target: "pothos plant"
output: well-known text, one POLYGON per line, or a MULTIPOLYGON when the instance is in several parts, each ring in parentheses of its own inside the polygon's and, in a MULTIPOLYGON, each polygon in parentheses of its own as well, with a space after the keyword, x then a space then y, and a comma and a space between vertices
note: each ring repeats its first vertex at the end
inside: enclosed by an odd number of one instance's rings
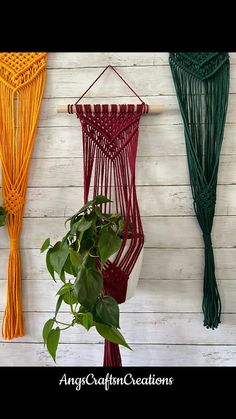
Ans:
POLYGON ((55 362, 61 331, 80 324, 87 330, 94 327, 101 336, 114 343, 130 348, 119 330, 119 307, 115 299, 104 293, 102 270, 108 258, 118 251, 121 245, 121 238, 124 227, 124 220, 119 214, 103 214, 100 209, 102 204, 111 202, 106 196, 98 195, 81 208, 76 214, 66 220, 66 226, 69 221, 69 230, 61 240, 52 245, 49 237, 45 240, 41 248, 41 253, 47 250, 46 259, 47 268, 54 281, 58 279, 63 283, 57 293, 57 299, 55 313, 43 326, 43 339, 48 351, 55 362), (69 306, 71 315, 71 321, 67 323, 58 320, 58 315, 62 302, 69 306))
POLYGON ((7 211, 5 210, 6 209, 0 206, 0 227, 4 226, 6 224, 7 218, 7 211))

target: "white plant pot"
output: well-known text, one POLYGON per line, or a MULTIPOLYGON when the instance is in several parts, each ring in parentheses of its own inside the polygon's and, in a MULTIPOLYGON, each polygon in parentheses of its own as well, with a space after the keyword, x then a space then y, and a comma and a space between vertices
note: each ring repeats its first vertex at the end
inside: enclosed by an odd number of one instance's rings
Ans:
MULTIPOLYGON (((135 295, 136 290, 140 276, 143 261, 143 257, 144 247, 143 247, 140 253, 132 271, 129 277, 128 282, 126 297, 126 301, 127 300, 131 298, 135 295)), ((129 248, 129 244, 127 244, 124 248, 122 256, 123 258, 129 248)), ((113 262, 118 252, 117 252, 108 259, 112 262, 113 262)), ((128 243, 131 240, 127 240, 128 243)))

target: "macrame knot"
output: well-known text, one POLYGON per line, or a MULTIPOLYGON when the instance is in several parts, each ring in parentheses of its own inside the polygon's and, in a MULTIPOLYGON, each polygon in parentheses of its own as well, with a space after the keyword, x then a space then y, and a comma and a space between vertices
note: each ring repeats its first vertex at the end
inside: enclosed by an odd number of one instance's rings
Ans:
POLYGON ((18 239, 19 238, 11 238, 10 241, 10 249, 11 251, 16 250, 19 248, 18 239))
POLYGON ((22 196, 16 191, 13 188, 7 195, 4 200, 4 205, 6 209, 9 214, 15 214, 20 210, 21 210, 24 204, 24 200, 22 196))
POLYGON ((14 52, 9 53, 0 53, 0 77, 2 81, 7 83, 8 87, 12 88, 16 92, 20 87, 29 83, 36 77, 39 72, 45 68, 45 61, 46 53, 38 52, 34 52, 30 53, 28 52, 24 53, 14 52))
POLYGON ((198 205, 197 206, 197 208, 202 209, 208 211, 214 210, 216 202, 216 193, 214 189, 210 186, 208 186, 208 187, 204 189, 195 197, 194 204, 198 205))
POLYGON ((171 64, 176 66, 176 67, 181 69, 195 77, 201 80, 204 80, 215 74, 224 63, 228 61, 228 53, 223 52, 219 53, 215 52, 210 53, 208 52, 195 52, 181 53, 177 52, 175 53, 170 53, 170 60, 171 64))
POLYGON ((205 233, 203 234, 204 242, 206 247, 212 247, 212 244, 211 233, 205 233))
POLYGON ((106 294, 111 296, 116 300, 118 304, 120 304, 124 302, 126 297, 128 278, 129 280, 129 275, 125 272, 118 266, 110 262, 107 268, 104 269, 102 273, 103 275, 104 285, 104 289, 106 294))
POLYGON ((67 110, 69 114, 73 114, 73 106, 75 105, 71 104, 73 105, 68 104, 67 109, 67 110))

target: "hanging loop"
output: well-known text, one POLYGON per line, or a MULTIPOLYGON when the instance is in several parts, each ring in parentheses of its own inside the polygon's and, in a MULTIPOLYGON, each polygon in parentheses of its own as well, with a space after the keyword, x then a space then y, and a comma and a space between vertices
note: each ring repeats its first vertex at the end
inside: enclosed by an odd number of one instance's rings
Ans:
MULTIPOLYGON (((78 104, 78 103, 86 94, 98 80, 105 72, 108 68, 111 68, 118 76, 127 86, 135 95, 142 103, 144 106, 145 104, 145 103, 140 97, 134 90, 124 79, 112 65, 108 65, 100 74, 88 88, 80 97, 75 103, 75 105, 78 104)), ((72 113, 70 108, 68 106, 68 113, 72 113)))

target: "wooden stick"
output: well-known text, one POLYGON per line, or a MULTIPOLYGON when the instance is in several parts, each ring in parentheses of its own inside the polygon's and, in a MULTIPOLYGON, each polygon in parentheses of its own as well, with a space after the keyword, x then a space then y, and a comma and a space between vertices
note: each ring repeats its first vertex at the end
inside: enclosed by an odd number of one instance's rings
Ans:
MULTIPOLYGON (((148 106, 148 113, 151 114, 157 114, 163 112, 165 108, 164 107, 163 105, 153 104, 152 104, 148 106)), ((59 105, 57 108, 57 113, 66 113, 68 112, 68 108, 67 105, 59 105)), ((75 105, 71 105, 73 106, 73 111, 75 114, 76 110, 75 105)), ((91 105, 92 109, 93 111, 93 105, 91 105)))

